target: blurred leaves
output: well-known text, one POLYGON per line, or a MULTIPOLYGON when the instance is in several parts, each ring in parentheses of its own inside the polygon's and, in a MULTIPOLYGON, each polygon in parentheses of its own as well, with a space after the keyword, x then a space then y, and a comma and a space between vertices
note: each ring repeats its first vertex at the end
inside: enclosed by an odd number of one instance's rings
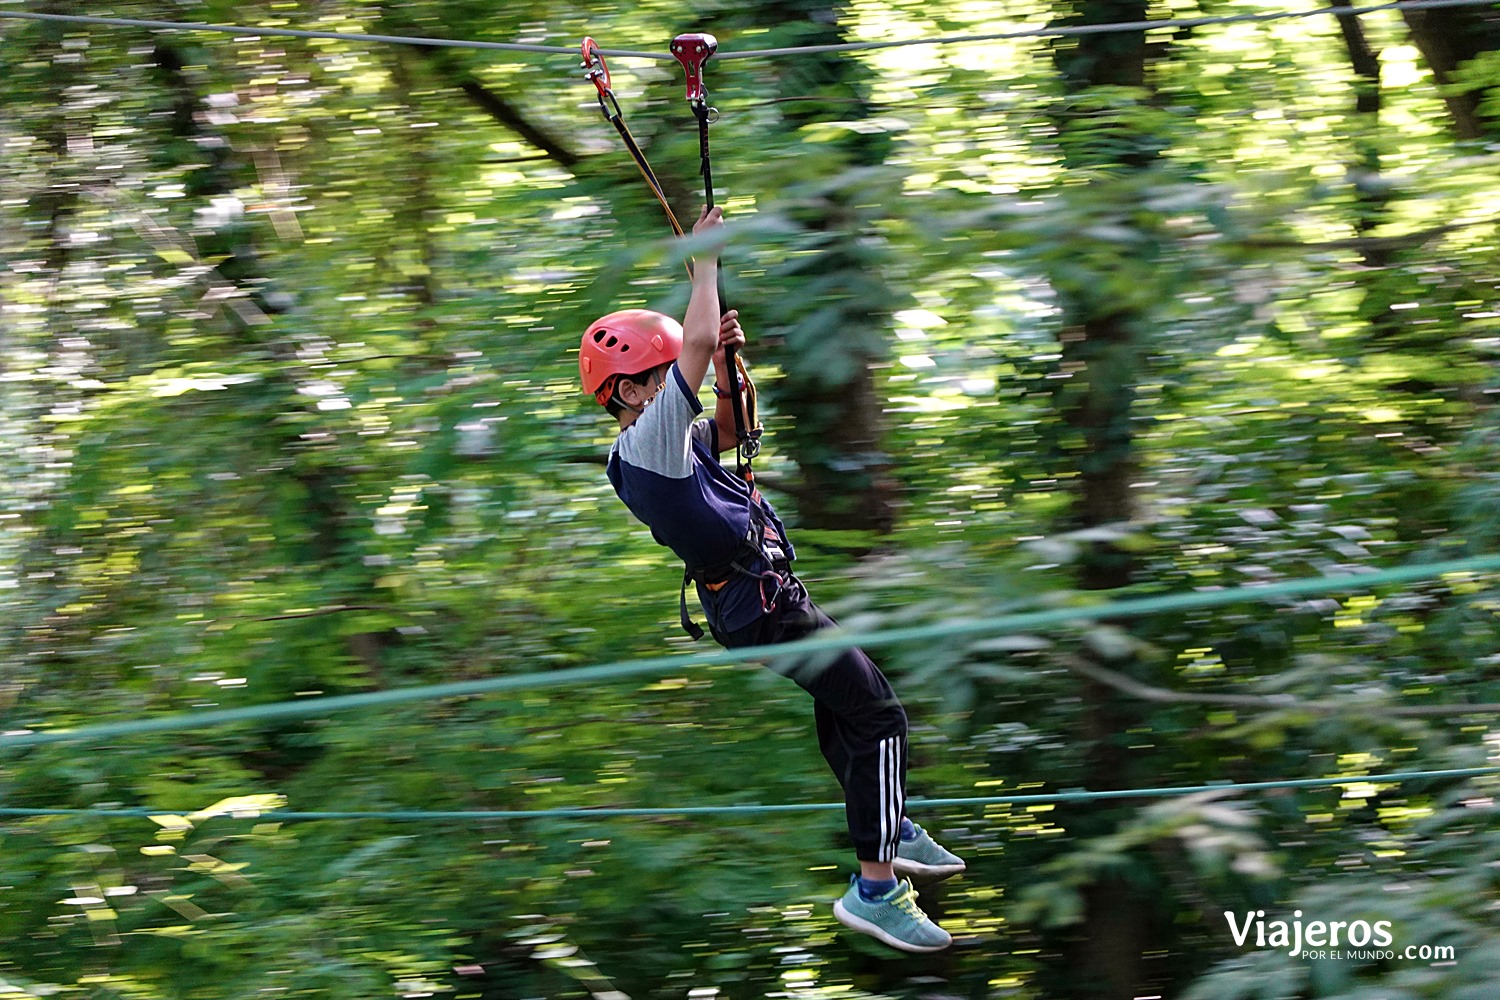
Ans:
MULTIPOLYGON (((621 510, 598 466, 610 428, 576 389, 576 332, 609 307, 682 308, 684 255, 571 67, 558 60, 451 54, 439 60, 373 44, 81 28, 0 21, 0 386, 0 699, 8 728, 60 726, 613 661, 675 649, 677 568, 621 510), (549 140, 543 150, 495 116, 498 101, 549 140)), ((1073 88, 1029 41, 714 63, 715 178, 729 213, 726 294, 744 314, 769 429, 761 485, 796 529, 802 577, 848 628, 864 630, 1281 580, 1493 550, 1496 537, 1495 154, 1454 138, 1443 97, 1479 91, 1484 115, 1497 100, 1493 51, 1438 85, 1396 14, 1364 18, 1387 73, 1379 124, 1359 120, 1338 25, 1328 18, 1182 31, 1153 54, 1148 87, 1073 88), (1135 517, 1077 527, 1079 479, 1124 458, 1135 517), (1133 566, 1117 594, 1081 589, 1079 571, 1103 558, 1133 566), (1121 322, 1129 347, 1077 341, 1091 321, 1121 322), (1119 403, 1088 433, 1059 415, 1119 403)), ((1118 880, 1149 899, 1161 996, 1487 996, 1497 978, 1494 782, 1449 780, 1166 799, 930 809, 916 817, 971 863, 966 876, 922 892, 961 945, 939 960, 904 959, 838 928, 828 908, 850 862, 837 812, 595 821, 283 823, 253 812, 522 809, 820 802, 835 798, 800 690, 751 665, 585 690, 552 690, 5 756, 0 801, 15 808, 148 808, 161 819, 7 818, 0 828, 0 993, 226 1000, 289 991, 336 996, 1098 996, 1064 955, 1069 934, 1090 932, 1090 893, 1118 880), (1297 910, 1323 918, 1390 918, 1405 944, 1453 945, 1456 962, 1320 962, 1233 946, 1223 912, 1297 910)), ((913 721, 911 791, 929 799, 1079 788, 1108 764, 1152 787, 1486 765, 1498 751, 1489 716, 1426 721, 1383 714, 1386 705, 1499 702, 1495 580, 1482 577, 879 650, 913 721), (1072 666, 1084 658, 1166 691, 1285 697, 1286 705, 1139 704, 1089 685, 1072 666), (1346 700, 1343 714, 1298 710, 1310 699, 1346 700)), ((672 27, 711 30, 730 48, 917 37, 1061 17, 1061 9, 900 2, 723 6, 612 5, 121 2, 102 14, 492 39, 661 47, 672 27)), ((697 139, 671 67, 618 59, 616 88, 682 218, 695 216, 697 139)))

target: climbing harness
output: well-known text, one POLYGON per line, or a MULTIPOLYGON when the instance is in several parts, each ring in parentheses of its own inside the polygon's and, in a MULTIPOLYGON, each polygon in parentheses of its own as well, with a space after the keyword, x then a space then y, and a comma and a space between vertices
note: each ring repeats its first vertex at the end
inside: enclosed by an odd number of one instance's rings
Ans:
POLYGON ((789 546, 766 510, 758 490, 747 483, 749 516, 747 531, 736 552, 728 561, 715 566, 695 568, 686 565, 680 592, 680 624, 693 640, 701 639, 704 632, 693 620, 689 611, 686 594, 690 583, 701 585, 715 599, 732 578, 738 575, 757 580, 762 611, 767 614, 774 610, 783 591, 798 583, 791 570, 793 557, 789 546), (767 569, 755 569, 757 559, 764 560, 767 569))

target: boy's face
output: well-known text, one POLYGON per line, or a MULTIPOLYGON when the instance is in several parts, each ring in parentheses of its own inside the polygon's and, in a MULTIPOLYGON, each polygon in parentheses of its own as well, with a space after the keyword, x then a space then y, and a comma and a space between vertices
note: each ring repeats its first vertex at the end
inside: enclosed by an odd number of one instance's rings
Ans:
POLYGON ((637 408, 644 408, 666 385, 670 363, 665 363, 656 367, 643 385, 623 379, 618 394, 628 404, 637 408))

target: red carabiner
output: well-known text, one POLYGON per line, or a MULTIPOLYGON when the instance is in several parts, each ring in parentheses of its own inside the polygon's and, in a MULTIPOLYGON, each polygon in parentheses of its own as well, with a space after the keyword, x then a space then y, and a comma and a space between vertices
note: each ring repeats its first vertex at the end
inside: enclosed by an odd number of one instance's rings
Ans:
POLYGON ((718 43, 714 35, 701 33, 690 33, 677 36, 671 43, 670 51, 686 71, 687 87, 686 97, 691 102, 706 103, 706 89, 703 79, 703 66, 716 51, 718 43))
POLYGON ((583 66, 587 71, 585 77, 596 85, 602 103, 604 98, 613 96, 610 72, 595 40, 590 37, 584 37, 581 47, 583 66))

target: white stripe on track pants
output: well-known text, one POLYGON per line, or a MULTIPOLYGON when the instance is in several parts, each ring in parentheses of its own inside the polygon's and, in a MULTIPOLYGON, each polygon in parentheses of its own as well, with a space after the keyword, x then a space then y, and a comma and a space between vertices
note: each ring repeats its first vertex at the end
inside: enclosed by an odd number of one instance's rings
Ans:
MULTIPOLYGON (((820 749, 844 791, 848 828, 859 860, 883 862, 894 860, 904 809, 907 760, 907 717, 886 677, 860 648, 813 653, 792 663, 772 667, 812 694, 820 749)), ((749 626, 726 634, 714 631, 715 638, 728 648, 789 642, 836 624, 809 599, 799 581, 795 581, 782 591, 775 609, 749 626)))

